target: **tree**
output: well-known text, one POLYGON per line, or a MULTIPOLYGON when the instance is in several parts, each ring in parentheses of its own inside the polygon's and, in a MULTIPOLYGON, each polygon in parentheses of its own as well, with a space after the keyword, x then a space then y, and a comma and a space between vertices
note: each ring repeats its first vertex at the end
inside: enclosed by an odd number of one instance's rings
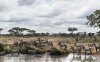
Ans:
POLYGON ((91 38, 96 34, 94 33, 88 33, 88 36, 91 38))
POLYGON ((24 28, 19 28, 19 35, 23 35, 23 32, 28 30, 30 29, 24 28))
POLYGON ((49 36, 51 34, 47 32, 46 31, 45 36, 49 36))
POLYGON ((69 27, 68 30, 69 31, 73 34, 73 32, 79 30, 77 28, 73 27, 69 27))
POLYGON ((2 28, 0 28, 0 33, 1 35, 1 31, 4 29, 2 28))
POLYGON ((87 16, 87 18, 88 22, 86 24, 92 27, 99 27, 100 29, 100 10, 96 10, 96 11, 91 14, 92 15, 87 16))
POLYGON ((76 39, 75 39, 77 43, 79 40, 80 33, 76 33, 75 35, 76 39))
POLYGON ((11 28, 8 32, 10 32, 10 34, 15 35, 23 35, 23 32, 29 29, 17 27, 13 27, 15 28, 11 28))
POLYGON ((45 32, 44 34, 43 32, 39 35, 44 36, 45 36, 45 32))
MULTIPOLYGON (((88 22, 86 24, 90 26, 91 27, 96 27, 100 28, 100 9, 93 12, 93 13, 88 16, 87 17, 88 22)), ((98 35, 100 35, 100 32, 97 32, 98 35)), ((96 39, 96 36, 95 37, 96 39)))
POLYGON ((30 35, 34 35, 36 31, 34 30, 30 30, 29 28, 28 32, 30 35))
POLYGON ((59 36, 67 36, 67 34, 65 33, 58 33, 59 36))
POLYGON ((9 33, 14 36, 17 34, 13 29, 8 30, 9 33))
POLYGON ((99 32, 98 30, 97 35, 100 36, 100 31, 99 32))

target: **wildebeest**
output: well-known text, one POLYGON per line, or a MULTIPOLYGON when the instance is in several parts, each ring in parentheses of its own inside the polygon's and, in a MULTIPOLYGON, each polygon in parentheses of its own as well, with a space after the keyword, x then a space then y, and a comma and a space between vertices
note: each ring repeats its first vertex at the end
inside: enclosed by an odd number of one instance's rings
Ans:
POLYGON ((35 54, 36 52, 36 50, 28 50, 28 54, 35 54))
POLYGON ((59 42, 58 43, 58 44, 61 50, 62 49, 67 49, 67 45, 65 43, 59 42))
POLYGON ((97 54, 99 49, 100 52, 100 44, 93 44, 95 48, 96 52, 97 54))
POLYGON ((48 47, 52 48, 53 46, 53 42, 51 41, 46 40, 48 39, 44 40, 39 38, 38 40, 32 41, 32 45, 36 47, 37 48, 43 48, 41 49, 48 47))
POLYGON ((83 47, 84 52, 85 50, 85 54, 87 54, 87 52, 91 52, 89 53, 92 54, 92 50, 94 50, 92 48, 88 46, 88 47, 87 49, 84 45, 83 47))

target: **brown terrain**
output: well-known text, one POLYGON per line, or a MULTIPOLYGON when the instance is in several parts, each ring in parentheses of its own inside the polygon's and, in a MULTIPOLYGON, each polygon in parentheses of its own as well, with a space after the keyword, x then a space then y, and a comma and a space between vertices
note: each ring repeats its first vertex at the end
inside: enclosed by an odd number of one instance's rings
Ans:
MULTIPOLYGON (((43 37, 0 37, 0 42, 6 44, 13 44, 15 42, 20 42, 20 40, 27 42, 29 42, 37 40, 37 38, 40 38, 44 40, 52 41, 53 42, 53 46, 59 49, 60 49, 59 44, 58 46, 58 42, 62 42, 63 44, 67 45, 67 50, 71 51, 70 50, 71 46, 74 47, 75 43, 78 45, 83 45, 86 47, 84 48, 89 48, 88 44, 89 46, 89 44, 93 44, 93 39, 88 38, 84 38, 80 40, 80 41, 76 43, 75 40, 75 38, 70 37, 72 38, 68 37, 48 37, 50 36, 46 37, 47 36, 43 37)), ((93 47, 92 53, 96 53, 95 47, 93 47)), ((99 37, 97 37, 98 42, 95 42, 95 44, 99 44, 99 37)), ((83 52, 85 51, 80 51, 83 52)), ((87 52, 88 52, 88 51, 87 50, 87 52)))

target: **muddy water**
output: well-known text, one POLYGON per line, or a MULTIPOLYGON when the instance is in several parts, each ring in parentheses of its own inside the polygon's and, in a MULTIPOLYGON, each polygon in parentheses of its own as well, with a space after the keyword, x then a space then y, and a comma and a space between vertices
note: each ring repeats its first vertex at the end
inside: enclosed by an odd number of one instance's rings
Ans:
POLYGON ((10 55, 6 56, 1 56, 0 58, 0 62, 100 62, 100 56, 98 55, 88 55, 84 56, 86 55, 81 55, 81 56, 76 54, 72 55, 74 54, 70 54, 67 56, 50 56, 46 54, 44 55, 40 55, 36 56, 38 55, 32 56, 27 55, 13 56, 8 56, 10 55))

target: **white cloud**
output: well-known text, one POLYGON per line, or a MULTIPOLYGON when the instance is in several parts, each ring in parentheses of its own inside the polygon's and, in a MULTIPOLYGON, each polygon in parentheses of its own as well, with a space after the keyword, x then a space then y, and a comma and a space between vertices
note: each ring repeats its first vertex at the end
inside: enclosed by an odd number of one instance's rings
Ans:
POLYGON ((0 26, 4 28, 10 28, 14 26, 26 27, 27 28, 34 29, 39 32, 67 32, 67 28, 70 26, 74 26, 80 29, 78 30, 80 31, 95 32, 99 30, 97 29, 91 28, 84 25, 87 22, 86 17, 86 16, 90 14, 97 9, 99 9, 100 7, 99 0, 81 0, 83 1, 79 0, 0 0, 0 26))

